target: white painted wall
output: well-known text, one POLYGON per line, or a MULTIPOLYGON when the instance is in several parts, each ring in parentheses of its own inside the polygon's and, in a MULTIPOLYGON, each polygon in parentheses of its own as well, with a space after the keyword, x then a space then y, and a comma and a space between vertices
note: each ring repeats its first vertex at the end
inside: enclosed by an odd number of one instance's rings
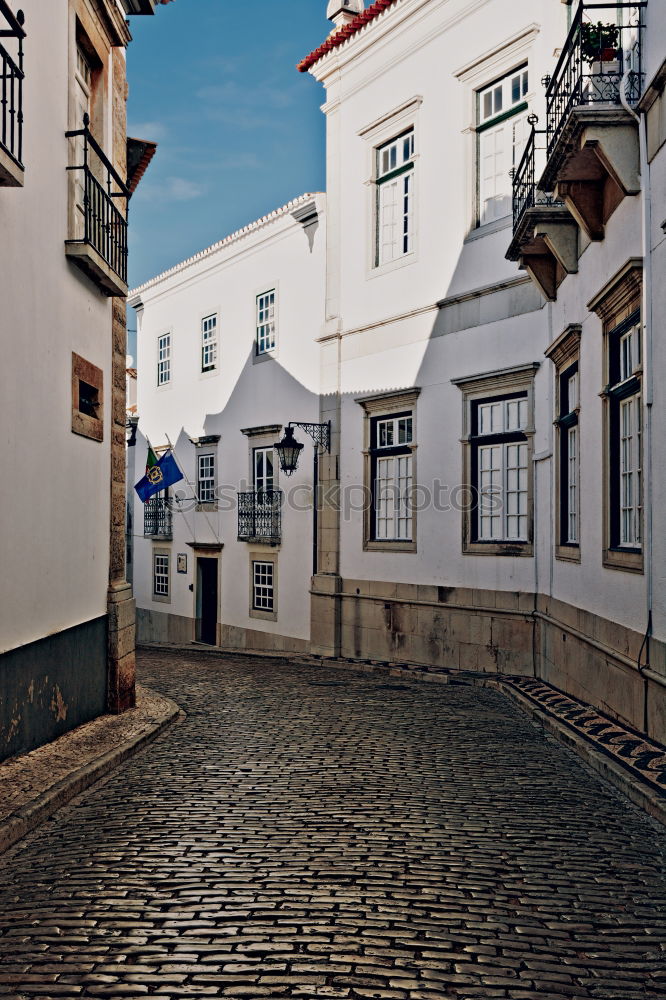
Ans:
POLYGON ((553 70, 566 34, 566 7, 549 1, 483 0, 402 0, 350 41, 317 63, 311 72, 326 86, 329 242, 327 333, 340 336, 338 364, 335 338, 321 347, 325 387, 332 391, 338 383, 343 394, 341 476, 346 488, 362 482, 363 414, 355 396, 417 385, 423 389, 417 404, 419 484, 431 485, 435 478, 451 486, 461 481, 462 396, 450 379, 534 361, 542 362, 535 382, 536 455, 546 456, 553 446, 553 370, 543 351, 571 322, 582 323, 582 562, 574 565, 554 560, 553 459, 545 458, 535 469, 537 540, 533 559, 462 555, 460 513, 426 510, 418 514, 418 553, 363 552, 362 515, 354 511, 342 520, 341 575, 346 578, 517 590, 539 590, 642 631, 645 626, 645 577, 602 568, 602 373, 601 325, 585 306, 631 255, 641 255, 640 198, 626 198, 609 222, 605 241, 589 246, 581 258, 579 276, 565 280, 555 304, 509 320, 488 323, 443 337, 432 338, 436 301, 519 276, 516 266, 503 259, 511 238, 511 224, 474 229, 475 175, 474 92, 525 60, 529 63, 529 106, 544 121, 542 77, 553 70), (421 104, 413 116, 417 132, 417 248, 413 257, 387 269, 371 269, 373 186, 370 182, 373 142, 358 135, 372 123, 418 97, 421 104))
POLYGON ((3 475, 2 499, 3 537, 0 582, 0 653, 102 615, 106 612, 109 536, 111 302, 65 259, 64 245, 67 231, 68 85, 68 0, 23 0, 28 36, 25 43, 24 139, 25 187, 0 189, 0 341, 6 365, 0 402, 0 433, 3 475), (106 395, 103 444, 76 435, 71 432, 71 392, 72 350, 103 370, 106 395))
POLYGON ((309 635, 309 583, 312 559, 312 511, 294 508, 307 505, 312 481, 312 443, 303 431, 296 435, 306 446, 297 472, 291 479, 279 478, 275 488, 296 491, 294 503, 283 510, 282 545, 276 549, 237 541, 236 490, 251 490, 251 448, 274 443, 276 434, 250 439, 240 429, 299 421, 318 422, 318 339, 323 324, 325 245, 325 198, 320 194, 296 200, 293 209, 315 200, 319 217, 311 249, 307 232, 287 207, 219 247, 132 292, 130 302, 143 305, 138 310, 138 400, 140 432, 136 458, 137 474, 145 464, 145 436, 157 447, 173 441, 178 459, 191 481, 195 481, 195 448, 189 438, 220 434, 217 450, 218 486, 225 488, 219 511, 174 513, 173 559, 172 593, 169 605, 152 599, 152 541, 143 537, 143 509, 137 498, 135 504, 135 593, 139 607, 188 618, 195 617, 195 592, 188 589, 195 582, 192 542, 222 542, 220 620, 223 624, 307 639, 309 635), (249 617, 249 551, 278 556, 278 622, 249 617), (278 347, 273 357, 258 361, 254 359, 256 295, 277 288, 278 347), (218 367, 214 373, 200 374, 201 318, 218 313, 219 344, 218 367), (157 338, 169 329, 172 333, 172 381, 167 387, 156 386, 157 338), (175 554, 188 553, 188 575, 175 574, 175 554))

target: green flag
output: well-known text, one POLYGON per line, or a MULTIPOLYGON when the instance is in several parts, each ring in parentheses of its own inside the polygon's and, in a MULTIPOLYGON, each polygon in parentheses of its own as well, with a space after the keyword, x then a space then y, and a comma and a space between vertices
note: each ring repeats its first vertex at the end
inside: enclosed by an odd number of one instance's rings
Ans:
POLYGON ((150 469, 157 465, 158 461, 157 457, 149 442, 146 464, 146 475, 148 475, 150 469))

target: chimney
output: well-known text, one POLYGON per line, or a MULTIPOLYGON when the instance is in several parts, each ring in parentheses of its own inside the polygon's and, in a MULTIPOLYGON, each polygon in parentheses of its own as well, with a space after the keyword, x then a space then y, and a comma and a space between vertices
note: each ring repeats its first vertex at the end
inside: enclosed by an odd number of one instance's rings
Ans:
POLYGON ((329 0, 327 11, 327 16, 334 24, 334 31, 348 24, 364 11, 365 7, 364 0, 329 0))

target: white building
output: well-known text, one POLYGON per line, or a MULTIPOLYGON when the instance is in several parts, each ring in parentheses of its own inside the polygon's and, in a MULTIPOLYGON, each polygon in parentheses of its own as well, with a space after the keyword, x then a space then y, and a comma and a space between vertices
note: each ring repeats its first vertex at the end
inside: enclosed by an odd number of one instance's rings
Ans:
MULTIPOLYGON (((323 323, 315 334, 320 358, 309 372, 320 393, 318 422, 332 424, 332 450, 321 461, 317 564, 311 587, 310 647, 315 653, 516 674, 543 680, 660 738, 665 736, 666 639, 663 531, 658 503, 663 415, 658 396, 663 350, 653 332, 662 306, 665 185, 664 64, 666 17, 660 0, 600 7, 535 0, 379 0, 364 9, 363 0, 330 1, 333 34, 300 64, 324 85, 327 128, 326 288, 323 323)), ((167 315, 151 325, 149 371, 154 371, 155 337, 167 332, 167 315)), ((308 628, 286 619, 274 631, 308 639, 308 628)), ((303 595, 311 580, 293 574, 287 585, 303 595)), ((274 649, 270 626, 261 639, 274 649)), ((194 313, 211 308, 201 298, 194 313)), ((316 331, 316 307, 307 328, 316 331)))
POLYGON ((0 0, 0 219, 0 332, 4 362, 3 390, 0 399, 0 460, 3 471, 3 526, 0 589, 0 758, 29 749, 109 709, 118 712, 134 703, 134 604, 124 577, 124 475, 125 408, 122 375, 125 366, 126 204, 135 178, 127 167, 125 47, 131 39, 127 14, 154 14, 155 0, 23 0, 21 13, 17 3, 0 0))
POLYGON ((134 494, 134 579, 140 635, 142 639, 203 642, 249 648, 307 649, 310 629, 309 582, 313 567, 312 468, 306 457, 293 479, 281 475, 273 448, 289 421, 317 422, 319 409, 318 344, 323 321, 325 266, 325 203, 322 195, 305 195, 132 291, 129 302, 137 309, 139 431, 133 461, 137 481, 142 475, 148 440, 158 450, 172 443, 186 479, 170 491, 170 499, 160 494, 143 506, 134 494))

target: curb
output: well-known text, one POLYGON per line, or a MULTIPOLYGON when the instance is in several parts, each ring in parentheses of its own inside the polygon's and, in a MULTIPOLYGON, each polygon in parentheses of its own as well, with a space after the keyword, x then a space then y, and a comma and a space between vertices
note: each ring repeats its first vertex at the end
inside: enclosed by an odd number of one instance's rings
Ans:
POLYGON ((620 765, 575 730, 536 705, 510 684, 510 676, 486 674, 398 662, 363 660, 358 661, 339 658, 313 657, 306 654, 240 650, 194 644, 185 646, 156 643, 142 643, 137 648, 149 650, 200 653, 224 658, 230 655, 304 666, 318 666, 330 669, 344 669, 370 673, 382 672, 418 683, 456 684, 461 682, 478 687, 487 687, 497 690, 506 696, 534 722, 543 728, 631 802, 662 825, 666 826, 666 799, 648 785, 637 775, 620 765))
POLYGON ((160 695, 160 699, 164 704, 164 712, 156 721, 147 724, 142 732, 127 742, 103 754, 98 758, 78 768, 43 792, 29 803, 21 807, 0 822, 0 854, 5 852, 76 796, 113 771, 115 767, 132 756, 151 743, 179 718, 184 716, 179 706, 169 698, 160 695))
POLYGON ((503 693, 512 699, 524 713, 545 729, 566 747, 574 752, 586 764, 642 810, 662 825, 666 826, 666 799, 637 777, 632 780, 632 773, 618 764, 582 736, 573 728, 539 708, 521 693, 508 684, 499 679, 494 685, 503 693))

